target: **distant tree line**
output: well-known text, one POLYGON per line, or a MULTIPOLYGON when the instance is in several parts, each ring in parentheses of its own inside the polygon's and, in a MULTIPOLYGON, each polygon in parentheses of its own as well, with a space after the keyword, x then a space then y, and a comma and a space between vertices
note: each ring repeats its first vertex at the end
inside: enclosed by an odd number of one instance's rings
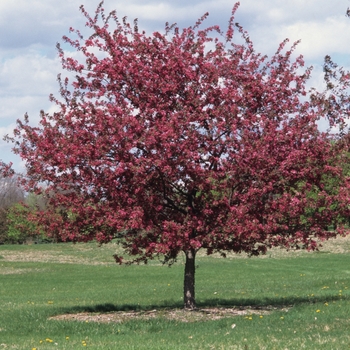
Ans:
POLYGON ((35 242, 52 241, 53 239, 48 237, 47 233, 31 220, 32 216, 39 212, 45 212, 47 205, 47 201, 44 197, 31 192, 26 192, 20 185, 20 175, 14 174, 11 176, 0 175, 0 244, 21 244, 29 242, 35 242))

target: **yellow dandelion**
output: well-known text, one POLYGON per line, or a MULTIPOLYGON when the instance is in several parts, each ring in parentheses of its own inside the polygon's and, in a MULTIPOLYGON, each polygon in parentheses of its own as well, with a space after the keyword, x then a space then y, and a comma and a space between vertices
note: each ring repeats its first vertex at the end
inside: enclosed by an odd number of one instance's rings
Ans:
POLYGON ((66 336, 65 339, 68 340, 69 340, 69 336, 66 336))
POLYGON ((258 316, 261 318, 263 318, 263 315, 258 316))
POLYGON ((316 313, 320 313, 321 311, 322 310, 318 309, 317 308, 316 313))
POLYGON ((326 302, 323 304, 326 306, 330 305, 326 302))
POLYGON ((44 339, 47 340, 45 341, 51 343, 54 341, 52 339, 48 338, 44 339))
POLYGON ((282 316, 279 318, 282 320, 284 320, 284 317, 282 316))

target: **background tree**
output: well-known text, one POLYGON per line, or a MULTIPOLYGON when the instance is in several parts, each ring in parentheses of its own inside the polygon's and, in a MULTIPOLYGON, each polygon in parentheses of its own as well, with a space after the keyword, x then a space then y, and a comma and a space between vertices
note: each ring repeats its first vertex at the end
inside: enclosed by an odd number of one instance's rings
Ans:
MULTIPOLYGON (((59 78, 62 101, 51 96, 59 111, 52 114, 42 113, 39 127, 28 125, 28 116, 15 130, 15 150, 26 162, 29 187, 33 188, 44 182, 48 182, 47 193, 56 193, 49 198, 51 206, 69 208, 69 215, 63 216, 54 211, 37 219, 51 231, 58 230, 62 240, 85 241, 96 239, 103 244, 116 237, 136 263, 159 257, 171 265, 182 250, 185 254, 184 307, 190 309, 195 307, 194 279, 196 254, 201 247, 209 254, 227 251, 257 255, 272 247, 316 249, 319 239, 326 239, 344 231, 339 224, 334 232, 326 227, 348 212, 349 185, 340 165, 342 152, 330 145, 337 135, 318 131, 319 120, 331 121, 331 126, 341 125, 344 115, 338 115, 335 104, 326 105, 327 94, 306 91, 305 85, 312 69, 302 71, 303 61, 301 56, 293 59, 296 43, 286 50, 287 40, 281 43, 277 51, 270 59, 255 52, 248 35, 233 19, 238 5, 234 7, 226 33, 216 26, 200 29, 207 13, 194 26, 181 30, 166 23, 165 34, 156 32, 149 36, 139 31, 136 20, 132 26, 124 19, 120 22, 114 11, 106 17, 101 3, 93 18, 81 7, 91 33, 85 40, 78 30, 71 29, 78 38, 64 37, 64 41, 77 50, 78 56, 68 57, 59 45, 58 49, 64 69, 73 72, 73 81, 59 78), (336 191, 328 191, 324 183, 324 176, 337 179, 339 186, 336 191), (240 33, 243 44, 234 43, 234 30, 240 33)), ((115 256, 116 262, 123 263, 123 257, 115 256)))
POLYGON ((13 205, 20 202, 24 199, 24 193, 23 189, 19 185, 18 176, 13 174, 9 170, 10 168, 4 165, 3 170, 5 171, 0 171, 1 175, 0 176, 0 243, 10 243, 8 235, 8 223, 7 218, 8 212, 13 205))
POLYGON ((51 232, 49 239, 47 232, 44 231, 44 227, 39 225, 36 219, 37 215, 44 215, 47 210, 47 203, 46 198, 41 195, 37 195, 32 192, 26 194, 25 198, 20 202, 17 202, 7 209, 7 226, 6 243, 15 243, 28 242, 34 238, 36 243, 41 242, 52 242, 53 238, 57 242, 57 238, 51 232))

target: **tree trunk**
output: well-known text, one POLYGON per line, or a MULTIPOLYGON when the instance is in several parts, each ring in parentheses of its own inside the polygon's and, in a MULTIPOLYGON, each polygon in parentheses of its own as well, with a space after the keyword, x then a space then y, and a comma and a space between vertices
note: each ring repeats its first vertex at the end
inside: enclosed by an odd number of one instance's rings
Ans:
POLYGON ((195 299, 195 258, 196 252, 193 248, 189 250, 185 251, 186 260, 185 264, 184 283, 184 308, 188 310, 193 310, 196 308, 195 299))

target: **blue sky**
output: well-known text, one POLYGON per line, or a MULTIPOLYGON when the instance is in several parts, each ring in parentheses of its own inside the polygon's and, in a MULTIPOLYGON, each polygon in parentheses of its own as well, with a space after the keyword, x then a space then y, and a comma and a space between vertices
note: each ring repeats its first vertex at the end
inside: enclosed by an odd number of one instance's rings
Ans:
MULTIPOLYGON (((72 26, 83 31, 85 21, 79 10, 83 0, 17 0, 0 0, 0 160, 14 163, 15 170, 21 172, 24 168, 24 163, 11 152, 11 145, 2 140, 4 135, 12 133, 17 119, 28 113, 32 124, 38 123, 40 110, 51 111, 55 108, 50 103, 48 97, 51 92, 58 97, 57 75, 61 70, 55 46, 72 26)), ((345 17, 346 8, 350 6, 350 0, 241 0, 241 4, 235 19, 248 31, 257 51, 266 54, 272 54, 277 48, 280 42, 287 37, 293 42, 300 39, 301 43, 298 48, 298 53, 303 54, 307 65, 314 65, 314 70, 310 85, 322 88, 322 66, 324 55, 329 54, 339 63, 350 70, 350 19, 345 17)), ((117 10, 119 17, 127 16, 131 20, 138 18, 140 27, 150 34, 155 31, 162 31, 165 22, 177 22, 180 27, 190 26, 207 11, 211 14, 206 23, 207 25, 218 24, 225 29, 235 1, 219 0, 174 0, 170 1, 128 0, 105 0, 104 8, 108 11, 113 9, 117 10)), ((97 7, 99 0, 86 0, 82 3, 91 14, 97 7)))

